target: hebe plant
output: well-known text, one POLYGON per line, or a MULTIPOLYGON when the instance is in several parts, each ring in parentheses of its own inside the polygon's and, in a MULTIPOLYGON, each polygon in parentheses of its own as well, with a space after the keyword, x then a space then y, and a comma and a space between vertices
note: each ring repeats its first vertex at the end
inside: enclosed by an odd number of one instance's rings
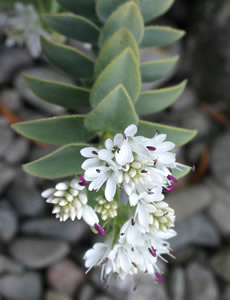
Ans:
MULTIPOLYGON (((186 81, 171 87, 141 92, 141 87, 143 82, 152 82, 162 78, 173 69, 179 57, 140 63, 140 49, 143 48, 169 45, 182 37, 185 32, 163 26, 144 26, 149 22, 164 14, 173 4, 173 0, 135 0, 131 1, 119 0, 58 0, 59 4, 68 12, 52 14, 46 14, 42 16, 43 22, 54 30, 61 34, 84 43, 90 43, 97 57, 95 61, 80 51, 72 47, 51 41, 41 36, 42 49, 48 60, 56 66, 81 82, 81 86, 46 80, 25 75, 25 81, 34 93, 47 102, 59 105, 72 110, 83 108, 91 108, 89 113, 85 115, 74 114, 18 123, 13 126, 16 131, 28 138, 41 142, 63 146, 56 151, 35 161, 24 165, 24 170, 32 175, 49 179, 61 178, 72 175, 83 174, 81 166, 85 158, 80 154, 81 149, 91 146, 101 149, 106 139, 111 137, 117 133, 122 132, 131 124, 135 124, 138 129, 138 135, 148 138, 152 138, 155 132, 167 135, 167 140, 172 142, 177 146, 182 146, 193 138, 196 133, 194 130, 187 130, 145 121, 140 119, 143 115, 156 113, 168 107, 176 101, 185 88, 186 81)), ((119 188, 117 188, 114 209, 118 209, 118 215, 114 214, 111 220, 106 217, 100 219, 100 225, 113 234, 112 245, 116 242, 121 227, 125 221, 124 215, 128 217, 133 213, 133 209, 121 203, 119 188)), ((90 193, 90 204, 98 213, 102 212, 98 204, 105 205, 104 210, 111 208, 103 197, 104 192, 90 193)), ((171 178, 179 178, 187 174, 191 168, 185 166, 171 170, 171 178)), ((149 252, 155 257, 155 247, 150 248, 149 252)), ((165 211, 163 216, 168 215, 168 210, 164 207, 165 211)), ((65 185, 59 185, 60 190, 65 189, 65 185)), ((81 183, 85 183, 84 178, 80 176, 81 183)), ((161 282, 158 272, 155 277, 161 282)), ((155 150, 155 147, 146 147, 150 150, 155 150)), ((96 251, 97 246, 91 250, 96 251)), ((106 259, 102 254, 101 259, 106 259)))

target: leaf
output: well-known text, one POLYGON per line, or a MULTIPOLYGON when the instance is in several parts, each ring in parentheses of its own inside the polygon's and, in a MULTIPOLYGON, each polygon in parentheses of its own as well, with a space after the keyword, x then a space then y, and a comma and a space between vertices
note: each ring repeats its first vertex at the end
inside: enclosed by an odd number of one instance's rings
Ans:
POLYGON ((50 179, 54 179, 69 176, 75 174, 82 173, 81 165, 85 159, 85 158, 81 156, 80 151, 83 148, 90 145, 84 144, 71 144, 60 148, 52 153, 30 163, 24 165, 23 167, 26 172, 34 176, 50 179))
POLYGON ((70 38, 72 38, 78 40, 82 42, 91 43, 95 43, 98 41, 100 30, 98 26, 97 26, 92 22, 84 17, 75 15, 65 14, 52 14, 48 15, 44 15, 43 18, 45 22, 55 30, 60 33, 70 38))
POLYGON ((106 43, 99 56, 96 62, 95 67, 95 76, 98 77, 98 76, 101 72, 116 56, 120 55, 121 52, 127 48, 131 48, 137 59, 139 62, 139 52, 137 44, 133 36, 127 29, 123 28, 113 34, 106 43))
POLYGON ((143 19, 140 13, 140 11, 138 7, 133 1, 129 1, 129 2, 122 5, 116 10, 113 13, 108 19, 103 28, 100 35, 99 41, 99 45, 102 49, 105 43, 113 33, 122 28, 126 28, 127 29, 131 32, 138 43, 140 42, 143 36, 144 30, 144 26, 143 19))
POLYGON ((147 26, 146 28, 145 26, 144 36, 141 42, 141 43, 140 47, 145 48, 143 47, 148 47, 165 46, 170 44, 178 40, 183 37, 185 33, 183 30, 179 30, 164 26, 147 26))
POLYGON ((48 118, 30 121, 16 123, 11 127, 20 134, 30 139, 50 144, 54 144, 59 145, 73 143, 85 142, 89 140, 94 137, 94 134, 89 132, 84 126, 85 115, 73 115, 71 116, 65 116, 48 118))
POLYGON ((143 82, 151 82, 160 79, 168 74, 173 68, 178 60, 179 57, 177 56, 172 58, 160 60, 155 60, 150 62, 146 62, 141 64, 140 67, 142 79, 143 82))
POLYGON ((45 54, 52 63, 63 70, 67 73, 75 77, 85 78, 89 77, 93 75, 94 62, 88 57, 80 51, 74 48, 57 43, 49 40, 41 36, 41 42, 42 48, 45 54))
POLYGON ((185 88, 187 82, 186 80, 175 86, 168 88, 164 88, 151 91, 142 92, 136 104, 135 105, 136 110, 139 115, 145 115, 154 113, 159 112, 173 104, 180 96, 183 92, 185 88))
POLYGON ((34 77, 28 75, 24 75, 24 78, 27 84, 30 88, 37 96, 46 101, 50 103, 56 104, 67 108, 74 109, 85 107, 90 107, 89 100, 89 90, 84 88, 79 87, 64 83, 52 81, 34 77))
POLYGON ((57 0, 60 4, 68 10, 72 12, 82 16, 87 17, 93 20, 96 20, 97 18, 95 10, 95 5, 94 0, 57 0))
POLYGON ((172 176, 176 178, 177 179, 179 179, 185 176, 190 172, 192 168, 191 167, 180 164, 178 164, 178 169, 173 169, 172 172, 172 176))
POLYGON ((137 124, 138 120, 133 104, 127 92, 121 84, 116 87, 100 102, 98 104, 95 109, 90 112, 85 119, 85 124, 87 128, 91 131, 100 132, 100 131, 105 132, 110 132, 115 133, 123 131, 128 125, 133 124, 137 124))
MULTIPOLYGON (((107 19, 113 12, 114 11, 122 4, 131 0, 109 0, 111 1, 105 0, 97 0, 96 3, 96 12, 100 20, 104 23, 107 19)), ((135 1, 137 4, 138 2, 138 0, 132 0, 135 1)))
POLYGON ((145 22, 147 22, 156 18, 162 15, 166 12, 167 12, 174 2, 174 0, 140 0, 139 2, 139 6, 143 17, 145 22))
POLYGON ((180 128, 165 125, 161 125, 161 124, 144 121, 140 121, 138 127, 138 134, 149 138, 153 137, 155 134, 155 130, 157 130, 161 133, 167 134, 167 140, 173 142, 177 146, 181 146, 185 144, 191 140, 193 138, 194 138, 197 133, 197 131, 195 130, 191 130, 180 128))
POLYGON ((127 91, 132 101, 135 102, 139 94, 141 86, 141 79, 138 64, 132 51, 129 47, 121 53, 121 55, 114 59, 103 71, 99 76, 96 81, 91 91, 90 100, 92 106, 95 107, 101 100, 105 98, 107 94, 111 92, 117 85, 122 84, 127 91))

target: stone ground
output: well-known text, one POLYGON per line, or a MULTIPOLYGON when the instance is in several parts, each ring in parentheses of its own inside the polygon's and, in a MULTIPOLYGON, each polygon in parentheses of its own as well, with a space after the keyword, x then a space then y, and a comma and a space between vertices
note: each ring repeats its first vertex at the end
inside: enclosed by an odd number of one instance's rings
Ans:
POLYGON ((53 69, 42 56, 39 60, 33 61, 25 50, 16 48, 8 49, 4 47, 4 37, 0 32, 0 198, 0 299, 25 300, 108 300, 114 299, 159 300, 230 300, 230 162, 229 158, 230 144, 230 133, 228 116, 230 95, 229 88, 224 90, 228 78, 230 62, 229 49, 230 39, 225 32, 230 30, 230 21, 225 12, 229 6, 229 2, 225 0, 218 1, 218 6, 215 11, 217 1, 211 0, 199 1, 177 0, 171 12, 157 23, 171 24, 187 30, 187 37, 173 47, 166 48, 163 52, 158 49, 142 53, 143 59, 180 53, 182 57, 177 69, 165 80, 149 86, 158 87, 177 83, 185 77, 189 79, 189 84, 181 98, 169 110, 146 118, 157 122, 199 129, 199 135, 177 153, 181 162, 197 166, 196 172, 181 180, 175 191, 166 198, 169 204, 176 209, 177 216, 176 229, 179 235, 171 241, 177 260, 170 260, 168 264, 163 266, 165 277, 164 284, 154 284, 153 279, 145 275, 123 282, 112 280, 110 286, 106 291, 100 280, 100 270, 96 269, 85 275, 82 257, 85 251, 95 242, 95 238, 83 222, 58 223, 51 214, 51 209, 40 196, 41 190, 55 183, 29 176, 21 170, 21 164, 35 159, 55 149, 53 146, 42 147, 15 134, 9 126, 15 115, 20 121, 65 114, 65 109, 45 103, 32 94, 23 82, 22 74, 27 73, 51 79, 73 82, 71 78, 66 79, 64 74, 53 69), (209 64, 205 51, 214 58, 213 64, 209 64), (214 82, 216 64, 218 76, 217 87, 214 82), (198 32, 200 23, 203 29, 202 34, 198 32), (216 36, 221 42, 219 47, 215 40, 216 36), (12 114, 5 114, 6 109, 12 114), (209 84, 207 72, 211 79, 209 84), (204 45, 202 37, 206 37, 204 45), (218 10, 218 16, 213 12, 218 10))

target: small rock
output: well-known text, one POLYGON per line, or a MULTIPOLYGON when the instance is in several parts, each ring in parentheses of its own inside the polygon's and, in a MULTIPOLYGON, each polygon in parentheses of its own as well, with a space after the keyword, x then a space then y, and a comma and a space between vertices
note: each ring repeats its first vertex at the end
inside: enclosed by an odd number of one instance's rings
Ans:
POLYGON ((70 250, 68 244, 62 241, 54 240, 50 240, 30 238, 19 238, 13 242, 10 246, 10 252, 13 257, 21 263, 30 268, 37 269, 43 268, 49 266, 54 263, 63 258, 67 255, 70 250))
POLYGON ((85 279, 85 275, 72 261, 68 259, 65 259, 61 261, 50 267, 47 272, 47 276, 48 284, 53 288, 63 293, 68 295, 72 295, 74 292, 84 280, 85 279))
POLYGON ((24 138, 18 137, 11 145, 8 149, 8 150, 4 157, 7 162, 11 164, 15 164, 20 162, 24 159, 28 152, 29 148, 29 141, 24 138))
POLYGON ((230 150, 230 132, 225 132, 227 133, 223 135, 218 138, 217 139, 212 149, 211 154, 211 163, 210 165, 213 173, 216 179, 219 183, 221 185, 225 187, 229 190, 230 188, 230 160, 226 159, 228 157, 230 150))
POLYGON ((7 275, 1 276, 0 281, 0 294, 8 299, 15 300, 40 300, 41 298, 42 289, 42 285, 40 276, 36 273, 32 272, 22 274, 18 275, 7 275))
POLYGON ((186 289, 185 285, 185 276, 184 271, 182 268, 178 267, 173 269, 170 275, 169 285, 171 300, 184 300, 185 298, 185 293, 186 289))
POLYGON ((77 242, 82 239, 85 235, 87 235, 88 228, 84 222, 78 221, 72 222, 74 221, 69 220, 65 222, 61 222, 58 220, 54 218, 44 218, 40 219, 27 221, 24 222, 21 228, 21 231, 26 234, 34 234, 46 237, 53 237, 64 240, 77 242))
POLYGON ((12 76, 18 69, 31 63, 31 59, 29 55, 26 50, 16 47, 18 48, 5 48, 0 51, 0 67, 1 65, 0 74, 0 85, 3 84, 7 83, 12 77, 12 76))
POLYGON ((97 300, 113 300, 115 299, 111 297, 106 295, 107 296, 103 295, 102 296, 98 296, 92 299, 97 300))
POLYGON ((44 212, 46 204, 44 200, 41 196, 40 193, 35 187, 31 186, 27 186, 26 182, 26 180, 24 184, 20 183, 17 182, 12 185, 8 192, 8 197, 11 202, 20 216, 30 216, 30 217, 34 216, 39 215, 43 212, 44 212))
POLYGON ((195 92, 192 88, 188 87, 186 87, 186 88, 180 97, 172 106, 172 110, 178 113, 183 113, 186 111, 193 109, 194 107, 197 103, 197 96, 195 92))
POLYGON ((90 300, 95 299, 95 291, 93 287, 91 285, 87 284, 85 285, 84 285, 79 293, 79 300, 90 300))
POLYGON ((213 257, 211 261, 211 265, 213 269, 220 278, 229 282, 230 282, 230 250, 221 250, 213 257))
POLYGON ((14 112, 18 111, 21 105, 21 101, 17 92, 13 89, 4 89, 0 94, 0 102, 4 104, 9 110, 14 112))
POLYGON ((4 164, 0 163, 0 193, 2 193, 7 186, 12 182, 16 175, 17 171, 15 168, 8 166, 4 164))
POLYGON ((65 109, 57 105, 52 104, 40 99, 40 98, 33 93, 26 84, 24 80, 22 75, 25 74, 36 77, 48 80, 52 80, 67 83, 73 83, 72 80, 68 79, 68 77, 60 72, 57 72, 57 70, 52 70, 51 68, 45 67, 35 67, 27 69, 26 69, 21 72, 16 76, 15 83, 15 87, 19 93, 21 97, 35 107, 39 109, 54 115, 59 114, 63 114, 65 111, 65 109))
POLYGON ((18 273, 23 271, 23 266, 14 261, 3 255, 0 255, 0 274, 7 273, 18 273))
POLYGON ((12 144, 13 138, 13 133, 8 124, 6 123, 2 126, 0 126, 0 142, 1 140, 0 147, 0 157, 4 155, 9 146, 12 144))
POLYGON ((61 294, 61 293, 54 291, 48 291, 45 295, 45 296, 44 300, 71 300, 71 298, 69 296, 61 294))
POLYGON ((4 242, 9 242, 15 235, 17 231, 18 227, 17 217, 16 216, 13 210, 12 210, 9 205, 8 207, 0 207, 0 240, 4 242))
POLYGON ((187 187, 186 189, 182 190, 176 191, 168 195, 167 196, 167 201, 172 208, 175 209, 176 213, 177 221, 183 220, 185 218, 203 210, 204 209, 211 203, 212 197, 211 193, 208 187, 203 185, 199 185, 201 186, 187 187))
POLYGON ((221 298, 221 300, 229 300, 230 298, 230 285, 228 285, 224 292, 224 293, 221 298))
POLYGON ((195 262, 189 265, 186 270, 187 280, 187 296, 184 298, 187 300, 202 300, 206 299, 211 300, 219 300, 217 284, 215 279, 211 271, 205 267, 195 262))
POLYGON ((176 222, 176 226, 175 228, 177 232, 177 236, 171 239, 171 247, 176 250, 182 249, 192 244, 204 246, 214 247, 218 246, 220 242, 220 238, 217 230, 213 224, 206 215, 200 213, 196 215, 188 217, 187 219, 182 221, 176 222))

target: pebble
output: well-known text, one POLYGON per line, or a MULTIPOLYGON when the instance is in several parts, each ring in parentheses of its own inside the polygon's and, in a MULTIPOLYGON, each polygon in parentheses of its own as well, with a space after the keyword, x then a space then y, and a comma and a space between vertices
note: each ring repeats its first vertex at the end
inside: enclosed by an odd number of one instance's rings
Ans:
POLYGON ((219 234, 216 228, 206 215, 200 213, 196 215, 191 216, 182 221, 176 222, 175 230, 177 231, 177 236, 171 239, 171 247, 175 250, 179 250, 187 247, 188 246, 193 244, 202 246, 211 247, 217 247, 220 243, 220 239, 219 234))
POLYGON ((3 48, 0 52, 0 67, 1 65, 0 73, 0 85, 7 83, 8 81, 12 79, 12 77, 16 71, 24 66, 29 65, 31 62, 31 58, 25 49, 19 48, 3 48))
POLYGON ((1 122, 4 124, 0 124, 0 142, 1 140, 0 147, 0 157, 4 156, 4 153, 5 155, 7 149, 12 145, 13 137, 13 132, 10 128, 8 123, 4 122, 1 122), (5 142, 2 142, 3 141, 5 142))
POLYGON ((172 111, 176 112, 177 113, 183 113, 188 111, 194 109, 194 107, 197 103, 198 98, 195 92, 191 87, 187 86, 184 91, 180 97, 172 106, 172 111))
POLYGON ((92 285, 88 284, 88 283, 84 285, 81 289, 78 295, 79 295, 79 300, 90 300, 94 299, 95 291, 93 287, 92 286, 92 285))
POLYGON ((71 298, 69 296, 61 294, 61 293, 54 291, 47 291, 47 294, 46 292, 44 300, 71 300, 71 298))
MULTIPOLYGON (((20 216, 33 217, 39 215, 44 212, 46 205, 45 201, 44 200, 41 196, 39 191, 33 186, 27 185, 25 180, 25 184, 20 183, 16 182, 12 185, 7 194, 9 199, 13 205, 15 209, 20 216)), ((22 177, 25 178, 27 177, 22 177)))
POLYGON ((15 236, 18 229, 18 224, 17 217, 15 213, 12 208, 8 205, 5 207, 0 207, 0 240, 4 242, 8 242, 13 239, 14 235, 15 236))
POLYGON ((29 149, 29 141, 24 138, 18 137, 19 138, 15 139, 11 145, 7 150, 8 150, 4 156, 6 161, 11 164, 15 164, 20 162, 25 158, 28 153, 29 149))
POLYGON ((228 282, 230 282, 230 250, 228 249, 223 249, 225 250, 220 250, 211 260, 211 265, 213 269, 220 278, 228 282))
POLYGON ((74 222, 70 220, 68 220, 65 222, 61 222, 53 217, 49 217, 51 218, 41 218, 41 219, 25 221, 22 225, 21 230, 24 234, 33 234, 46 237, 52 237, 76 243, 86 236, 89 229, 87 225, 84 222, 80 221, 76 221, 74 222))
POLYGON ((51 265, 63 258, 69 253, 69 247, 67 243, 62 241, 56 240, 50 240, 30 238, 18 238, 10 245, 9 249, 12 256, 18 261, 24 265, 30 268, 35 269, 40 269, 51 265))
POLYGON ((8 299, 13 300, 41 300, 42 288, 41 278, 39 274, 32 272, 28 272, 26 273, 19 274, 17 275, 13 274, 5 275, 0 277, 0 294, 8 299))
POLYGON ((17 112, 21 106, 21 104, 22 104, 19 96, 16 90, 12 89, 4 89, 0 94, 0 102, 6 106, 10 111, 17 112))
POLYGON ((170 293, 169 293, 171 297, 170 300, 184 300, 185 298, 186 287, 185 278, 185 274, 184 270, 180 267, 175 267, 170 274, 169 283, 169 289, 170 293))
POLYGON ((35 107, 50 114, 56 115, 57 114, 63 114, 66 110, 63 108, 57 105, 51 104, 41 99, 33 93, 27 85, 22 75, 25 74, 36 77, 48 80, 61 81, 59 82, 69 83, 73 83, 72 80, 68 79, 68 77, 62 73, 52 69, 48 67, 34 67, 32 68, 24 69, 16 76, 14 84, 16 89, 21 97, 30 104, 35 107))
POLYGON ((23 266, 16 262, 4 255, 0 254, 0 274, 9 273, 18 273, 23 271, 23 266))
POLYGON ((230 160, 225 158, 229 157, 230 147, 230 130, 223 135, 216 139, 215 143, 211 151, 211 164, 210 164, 212 172, 217 181, 221 185, 225 187, 229 190, 230 190, 230 160))
POLYGON ((224 291, 223 296, 222 294, 221 300, 229 300, 230 298, 230 285, 228 285, 224 291))
POLYGON ((201 265, 196 262, 192 262, 187 268, 186 270, 187 284, 187 294, 185 299, 188 300, 202 300, 206 299, 211 300, 219 300, 218 290, 217 285, 215 278, 210 269, 207 268, 201 265))
POLYGON ((175 208, 177 221, 180 221, 203 210, 207 207, 208 207, 212 200, 212 196, 210 191, 208 187, 203 185, 199 185, 191 187, 186 187, 185 189, 173 192, 171 194, 167 195, 166 200, 174 210, 175 208))
POLYGON ((63 260, 58 262, 50 267, 47 272, 47 279, 49 286, 65 294, 69 295, 73 295, 74 291, 81 285, 85 278, 85 275, 74 262, 69 259, 65 259, 63 260))
POLYGON ((0 193, 2 193, 5 189, 14 179, 16 175, 17 171, 16 169, 12 167, 2 163, 0 163, 0 193))

